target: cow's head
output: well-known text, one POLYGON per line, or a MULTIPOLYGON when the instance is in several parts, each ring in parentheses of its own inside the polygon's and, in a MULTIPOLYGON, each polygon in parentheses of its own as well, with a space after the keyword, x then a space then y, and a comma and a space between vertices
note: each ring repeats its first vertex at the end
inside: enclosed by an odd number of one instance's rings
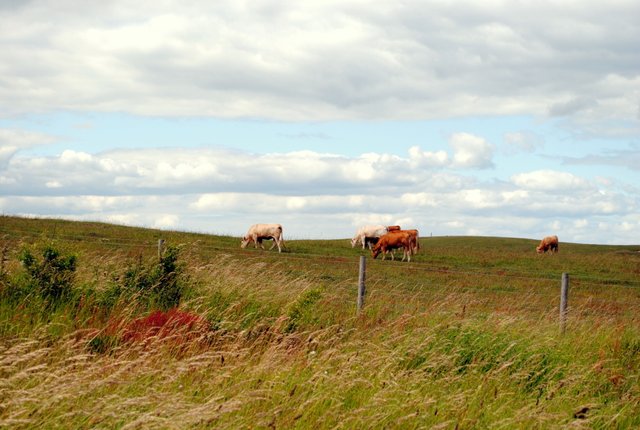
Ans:
POLYGON ((243 248, 243 249, 249 244, 251 240, 250 237, 246 237, 246 236, 242 238, 241 243, 241 248, 243 248))
POLYGON ((546 252, 546 248, 542 245, 541 245, 537 247, 536 248, 536 252, 540 254, 541 253, 542 253, 546 252))
POLYGON ((351 238, 351 242, 352 248, 354 248, 357 242, 358 238, 356 237, 352 239, 351 238))
POLYGON ((376 246, 374 246, 371 252, 372 254, 372 258, 375 259, 376 259, 378 255, 379 255, 381 251, 381 247, 376 244, 376 246))

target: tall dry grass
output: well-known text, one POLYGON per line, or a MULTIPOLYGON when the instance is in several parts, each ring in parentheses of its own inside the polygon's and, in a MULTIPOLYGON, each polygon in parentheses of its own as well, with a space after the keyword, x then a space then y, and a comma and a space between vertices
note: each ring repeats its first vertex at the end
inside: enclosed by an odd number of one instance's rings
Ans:
MULTIPOLYGON (((149 315, 134 303, 121 300, 108 310, 101 309, 93 294, 81 301, 48 311, 35 300, 0 304, 0 428, 224 428, 634 428, 640 426, 640 328, 637 317, 640 299, 636 290, 626 285, 636 264, 635 255, 590 255, 586 249, 590 262, 603 260, 622 272, 606 288, 578 277, 573 280, 568 330, 563 337, 559 334, 557 300, 558 278, 525 274, 527 254, 510 241, 513 264, 492 266, 494 241, 483 251, 481 239, 474 244, 476 250, 445 248, 432 263, 403 265, 386 262, 370 262, 365 309, 359 316, 355 312, 356 258, 344 259, 348 245, 324 256, 293 252, 284 255, 236 250, 205 237, 177 236, 191 289, 179 309, 207 323, 149 332, 142 336, 124 336, 136 321, 149 315)), ((94 292, 106 289, 113 276, 142 252, 143 260, 154 258, 154 244, 138 249, 104 247, 108 228, 100 242, 63 242, 80 254, 76 288, 94 292)), ((590 272, 574 256, 532 261, 536 272, 553 275, 556 267, 595 277, 600 268, 590 272)), ((72 225, 64 224, 65 234, 75 235, 72 225)))

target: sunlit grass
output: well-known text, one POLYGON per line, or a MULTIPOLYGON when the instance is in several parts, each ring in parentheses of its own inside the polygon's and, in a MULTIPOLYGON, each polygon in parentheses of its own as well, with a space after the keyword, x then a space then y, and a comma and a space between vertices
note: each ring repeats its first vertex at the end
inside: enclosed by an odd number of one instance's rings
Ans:
POLYGON ((237 238, 137 229, 100 224, 3 217, 0 234, 8 251, 7 274, 13 276, 22 270, 14 260, 22 245, 49 240, 79 255, 75 289, 92 292, 81 300, 49 310, 37 297, 27 297, 18 303, 0 302, 0 428, 383 428, 637 428, 640 424, 640 325, 639 255, 634 248, 561 244, 559 255, 536 255, 534 240, 491 238, 426 238, 414 264, 367 260, 367 292, 364 311, 356 315, 357 257, 364 252, 350 247, 349 241, 287 241, 288 253, 240 250, 237 238), (180 248, 190 289, 179 309, 202 318, 205 324, 130 340, 124 334, 132 321, 149 315, 131 302, 121 301, 104 310, 98 297, 133 260, 154 261, 159 237, 180 248), (561 336, 558 324, 558 293, 561 272, 572 274, 568 331, 561 336))

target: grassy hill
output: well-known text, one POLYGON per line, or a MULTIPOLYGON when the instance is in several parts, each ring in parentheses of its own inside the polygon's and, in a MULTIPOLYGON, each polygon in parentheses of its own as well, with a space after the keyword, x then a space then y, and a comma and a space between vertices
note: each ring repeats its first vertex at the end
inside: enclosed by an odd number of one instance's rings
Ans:
POLYGON ((0 427, 23 428, 563 428, 569 426, 637 428, 640 424, 640 325, 640 246, 602 246, 562 243, 558 255, 537 255, 534 240, 484 237, 423 237, 420 252, 410 263, 367 259, 367 293, 362 313, 355 313, 359 255, 369 255, 346 240, 288 240, 286 253, 239 248, 239 238, 135 228, 105 224, 0 216, 0 245, 3 257, 0 287, 0 427), (560 334, 557 317, 561 273, 570 273, 569 319, 566 334, 560 334), (158 239, 166 240, 167 250, 158 258, 158 239))

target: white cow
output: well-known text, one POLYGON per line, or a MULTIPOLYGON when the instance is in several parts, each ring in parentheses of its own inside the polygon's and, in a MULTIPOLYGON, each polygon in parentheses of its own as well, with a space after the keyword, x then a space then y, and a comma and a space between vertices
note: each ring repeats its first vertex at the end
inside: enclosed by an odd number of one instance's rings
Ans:
POLYGON ((264 240, 274 239, 274 243, 269 250, 273 249, 276 245, 280 253, 284 244, 282 225, 278 224, 255 224, 250 227, 248 231, 241 241, 241 248, 245 248, 249 243, 254 242, 254 247, 257 248, 259 244, 262 249, 264 249, 262 242, 264 240))
MULTIPOLYGON (((388 231, 386 226, 382 225, 367 225, 359 228, 351 241, 352 249, 358 242, 362 243, 362 248, 365 249, 367 242, 367 238, 378 238, 387 233, 388 231)), ((371 246, 369 243, 369 249, 371 246)))

